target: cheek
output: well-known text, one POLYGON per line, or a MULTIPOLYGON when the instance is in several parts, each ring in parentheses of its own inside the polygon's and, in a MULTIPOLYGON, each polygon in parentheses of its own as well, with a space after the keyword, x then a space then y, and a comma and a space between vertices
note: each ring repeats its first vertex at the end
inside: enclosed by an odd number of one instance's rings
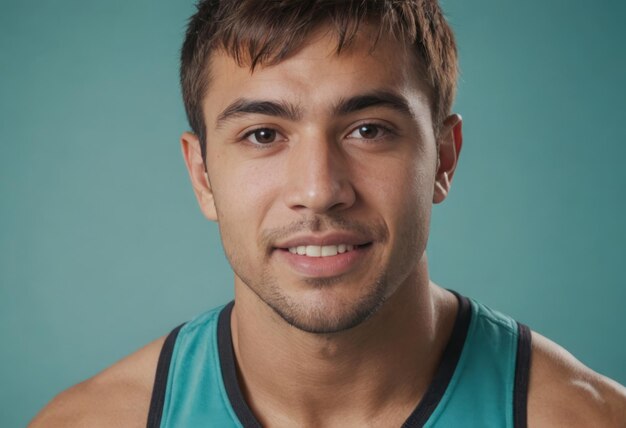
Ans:
POLYGON ((214 198, 218 216, 218 221, 225 247, 242 246, 242 242, 255 243, 268 210, 275 192, 277 179, 268 169, 249 163, 238 163, 236 167, 225 161, 215 171, 216 180, 212 181, 214 198))
POLYGON ((256 162, 234 155, 225 149, 223 153, 217 153, 209 167, 211 169, 212 185, 218 209, 223 213, 233 217, 245 216, 252 214, 251 207, 258 206, 259 199, 269 192, 273 178, 272 169, 265 167, 262 162, 256 162))
POLYGON ((392 213, 395 217, 399 230, 395 232, 413 241, 418 240, 423 240, 428 228, 432 203, 434 179, 429 174, 408 175, 403 182, 396 187, 401 190, 397 193, 395 206, 398 208, 392 213))
POLYGON ((356 176, 364 177, 361 183, 362 189, 368 189, 378 199, 378 203, 391 208, 400 215, 409 215, 417 210, 421 211, 425 207, 430 207, 434 188, 434 181, 435 175, 434 162, 430 162, 430 158, 418 158, 414 156, 406 156, 402 158, 385 159, 381 162, 377 162, 373 168, 371 162, 368 167, 362 171, 357 171, 356 176))
POLYGON ((221 172, 219 181, 214 186, 214 196, 218 219, 218 225, 225 255, 235 274, 246 282, 258 275, 258 269, 262 262, 259 258, 263 253, 258 243, 259 225, 263 219, 262 202, 264 183, 241 170, 237 171, 231 169, 229 173, 221 172))
POLYGON ((383 164, 379 164, 380 168, 370 169, 369 174, 364 174, 368 179, 362 183, 363 188, 374 189, 373 193, 369 194, 370 201, 365 203, 369 205, 374 204, 385 222, 394 241, 395 251, 415 253, 425 247, 430 219, 434 182, 434 166, 429 157, 421 158, 407 156, 402 159, 389 160, 383 164))
POLYGON ((403 184, 396 187, 402 191, 397 192, 397 209, 389 213, 393 218, 393 229, 391 233, 393 245, 391 263, 397 267, 391 270, 401 277, 406 277, 415 267, 417 261, 421 260, 428 243, 434 179, 428 170, 423 170, 404 175, 403 184))

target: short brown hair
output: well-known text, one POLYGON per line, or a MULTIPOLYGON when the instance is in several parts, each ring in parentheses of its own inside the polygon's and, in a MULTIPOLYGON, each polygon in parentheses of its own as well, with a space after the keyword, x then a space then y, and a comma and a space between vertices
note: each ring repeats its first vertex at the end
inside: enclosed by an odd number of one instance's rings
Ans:
POLYGON ((225 52, 240 65, 254 66, 276 64, 297 50, 311 33, 322 24, 328 24, 338 40, 336 50, 338 54, 353 41, 360 26, 366 23, 373 23, 378 30, 378 38, 387 33, 412 45, 417 56, 424 68, 425 76, 431 92, 431 105, 434 127, 436 132, 450 112, 456 91, 457 72, 457 53, 453 32, 444 17, 437 0, 200 0, 197 5, 197 12, 190 18, 181 54, 181 83, 186 113, 192 129, 200 139, 203 159, 206 155, 206 129, 203 117, 202 103, 207 91, 210 73, 207 69, 211 54, 218 49, 225 52))

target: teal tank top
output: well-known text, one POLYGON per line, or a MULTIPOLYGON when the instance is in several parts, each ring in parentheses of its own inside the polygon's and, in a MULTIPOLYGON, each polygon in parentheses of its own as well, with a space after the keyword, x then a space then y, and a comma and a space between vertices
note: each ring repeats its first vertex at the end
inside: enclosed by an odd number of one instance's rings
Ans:
MULTIPOLYGON (((456 294, 460 304, 452 333, 434 377, 424 396, 402 427, 465 427, 513 427, 526 427, 526 409, 530 356, 530 330, 524 325, 475 301, 456 294)), ((261 427, 246 403, 238 384, 230 327, 231 304, 207 312, 172 331, 165 341, 159 358, 148 418, 148 428, 223 427, 261 427)))

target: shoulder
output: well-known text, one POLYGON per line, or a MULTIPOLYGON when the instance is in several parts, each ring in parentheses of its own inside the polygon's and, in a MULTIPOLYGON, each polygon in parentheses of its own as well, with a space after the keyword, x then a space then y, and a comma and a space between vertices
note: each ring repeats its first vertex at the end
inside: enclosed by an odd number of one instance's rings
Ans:
POLYGON ((118 426, 131 427, 138 426, 145 427, 147 418, 158 359, 165 337, 156 340, 93 377, 72 387, 56 396, 35 418, 29 426, 30 428, 51 427, 111 427, 118 426))
POLYGON ((586 367, 562 347, 537 333, 532 332, 532 344, 531 365, 528 398, 528 418, 529 426, 537 427, 550 426, 586 427, 591 426, 616 427, 623 427, 626 422, 626 388, 586 367))

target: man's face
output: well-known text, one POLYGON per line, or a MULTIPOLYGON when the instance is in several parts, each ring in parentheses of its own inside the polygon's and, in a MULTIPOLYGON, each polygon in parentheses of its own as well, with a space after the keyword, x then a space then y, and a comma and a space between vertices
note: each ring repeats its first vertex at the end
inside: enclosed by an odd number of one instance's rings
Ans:
MULTIPOLYGON (((208 183, 195 186, 204 215, 218 221, 225 251, 236 276, 236 287, 247 287, 288 322, 305 331, 321 333, 341 331, 361 323, 401 287, 414 279, 427 242, 431 206, 435 192, 438 158, 426 87, 417 75, 415 61, 409 49, 391 40, 381 40, 372 52, 367 33, 362 34, 353 47, 337 56, 333 38, 319 31, 300 51, 278 64, 251 69, 238 66, 231 57, 217 53, 212 59, 210 88, 203 104, 207 135, 208 183)), ((186 158, 199 156, 196 147, 186 158)))

